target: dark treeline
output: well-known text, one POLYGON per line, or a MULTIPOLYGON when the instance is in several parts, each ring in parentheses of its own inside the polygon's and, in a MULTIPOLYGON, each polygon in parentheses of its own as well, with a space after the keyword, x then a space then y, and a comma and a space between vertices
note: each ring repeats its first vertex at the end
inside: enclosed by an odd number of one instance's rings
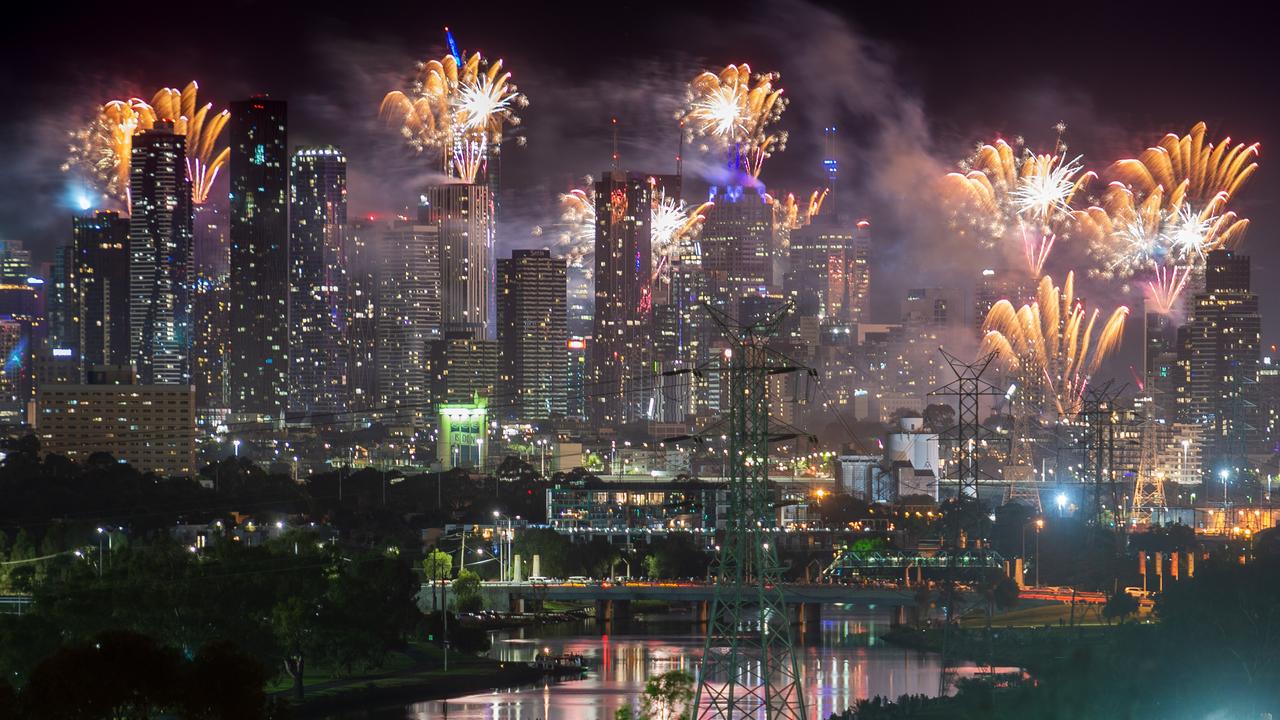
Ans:
MULTIPOLYGON (((33 603, 24 615, 0 615, 0 684, 21 687, 16 706, 30 717, 101 717, 37 711, 57 699, 59 679, 68 667, 105 661, 90 650, 104 634, 132 633, 158 648, 146 658, 172 653, 199 666, 202 659, 240 666, 241 678, 261 695, 264 679, 291 678, 300 697, 303 673, 344 676, 381 665, 389 653, 403 647, 426 622, 414 603, 420 582, 406 557, 326 544, 315 535, 297 530, 255 548, 223 540, 196 553, 161 536, 148 543, 130 543, 105 553, 102 568, 82 557, 63 555, 42 562, 46 566, 33 588, 33 603)), ((206 716, 175 705, 172 696, 141 690, 136 703, 187 713, 184 717, 206 716)), ((61 694, 89 703, 97 689, 89 686, 64 688, 61 694)), ((269 709, 264 700, 256 713, 238 717, 265 717, 269 709)), ((186 666, 161 666, 178 679, 186 666)), ((133 712, 108 716, 147 717, 133 712)))
MULTIPOLYGON (((861 702, 844 713, 832 716, 834 720, 1017 719, 1073 720, 1077 718, 1222 718, 1226 720, 1258 720, 1280 713, 1280 556, 1270 555, 1248 563, 1213 561, 1203 567, 1194 579, 1168 584, 1157 602, 1155 623, 1128 623, 1107 629, 1049 628, 998 631, 995 641, 997 662, 1028 667, 1035 680, 1000 689, 985 681, 965 681, 954 698, 904 697, 892 702, 879 698, 861 702)), ((975 648, 987 645, 979 630, 970 632, 975 648)))

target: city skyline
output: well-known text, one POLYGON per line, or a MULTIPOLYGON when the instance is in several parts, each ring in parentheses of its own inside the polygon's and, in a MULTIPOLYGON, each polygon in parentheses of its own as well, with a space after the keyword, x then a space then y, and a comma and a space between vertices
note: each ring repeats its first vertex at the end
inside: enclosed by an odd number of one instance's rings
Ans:
MULTIPOLYGON (((406 178, 430 179, 420 159, 405 153, 372 110, 379 94, 405 78, 414 58, 435 55, 444 48, 443 25, 452 25, 462 46, 506 59, 531 101, 519 133, 529 141, 523 148, 508 142, 502 158, 503 204, 497 229, 497 255, 548 244, 532 232, 555 221, 554 197, 607 164, 611 140, 610 117, 618 116, 621 163, 627 170, 670 173, 679 141, 673 117, 689 67, 747 59, 758 69, 779 69, 791 105, 779 124, 790 133, 787 150, 774 155, 761 177, 769 188, 804 193, 822 185, 823 126, 838 125, 845 212, 871 218, 889 242, 876 249, 877 276, 896 279, 932 249, 958 249, 936 237, 935 227, 908 218, 900 184, 928 171, 952 169, 979 139, 1022 136, 1039 148, 1054 140, 1053 124, 1065 120, 1067 144, 1099 162, 1135 154, 1168 131, 1181 133, 1201 116, 1209 120, 1212 134, 1262 140, 1265 155, 1270 125, 1237 109, 1267 88, 1247 83, 1247 68, 1223 76, 1209 61, 1177 68, 1187 90, 1179 97, 1157 99, 1139 82, 1121 93, 1091 58, 1062 67, 1053 55, 1012 68, 981 59, 961 77, 938 69, 937 57, 963 49, 962 32, 941 32, 946 20, 967 28, 976 22, 935 8, 913 29, 896 14, 853 12, 851 18, 810 4, 795 3, 738 15, 720 32, 699 38, 649 28, 622 42, 605 65, 559 63, 564 52, 538 35, 513 35, 510 29, 468 21, 466 14, 391 32, 376 51, 335 27, 343 12, 324 8, 282 43, 315 60, 315 70, 290 78, 272 77, 274 69, 216 71, 185 60, 161 72, 138 60, 110 70, 111 57, 96 79, 64 97, 61 125, 92 108, 92 96, 150 95, 150 88, 200 79, 202 99, 213 99, 217 108, 255 89, 291 102, 291 138, 296 145, 331 142, 351 158, 351 211, 357 216, 406 210, 417 198, 403 187, 406 178), (850 69, 821 83, 812 69, 819 58, 850 69), (785 16, 772 42, 760 42, 760 21, 785 16), (785 53, 787 32, 812 40, 785 53)), ((23 213, 0 206, 0 232, 25 241, 41 257, 52 257, 54 222, 21 202, 23 213)), ((1239 206, 1254 222, 1251 237, 1265 236, 1274 184, 1264 167, 1239 206)), ((70 177, 44 169, 36 186, 54 217, 68 209, 70 177)), ((686 185, 702 189, 715 182, 715 159, 685 147, 686 185)), ((58 158, 56 134, 4 125, 0 136, 45 139, 20 156, 58 158)), ((695 28, 716 18, 716 10, 656 10, 695 28)), ((1086 35, 1112 39, 1130 17, 1122 13, 1105 25, 1076 23, 1086 35)), ((246 40, 223 53, 233 68, 262 51, 246 40)), ((1245 249, 1262 273, 1271 265, 1268 243, 1246 241, 1245 249)), ((872 316, 890 320, 899 298, 876 293, 872 316)), ((1058 250, 1063 268, 1079 263, 1080 249, 1062 241, 1058 250)), ((1135 307, 1135 294, 1099 284, 1090 295, 1115 294, 1135 307)), ((17 83, 18 95, 43 96, 48 87, 17 83)), ((1148 32, 1186 33, 1156 18, 1148 32)), ((84 75, 56 78, 65 91, 84 75)), ((1144 33, 1133 40, 1139 48, 1155 41, 1144 33)), ((598 42, 583 27, 584 48, 598 42)), ((943 285, 945 277, 907 284, 943 285)), ((1267 320, 1265 336, 1275 335, 1274 320, 1267 320)), ((997 12, 990 22, 1011 23, 997 12)))

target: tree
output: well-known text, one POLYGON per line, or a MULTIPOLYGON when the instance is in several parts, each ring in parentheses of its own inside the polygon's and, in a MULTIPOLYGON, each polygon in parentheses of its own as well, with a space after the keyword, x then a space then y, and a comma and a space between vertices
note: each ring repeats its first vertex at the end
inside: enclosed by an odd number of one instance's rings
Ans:
POLYGON ((552 529, 535 528, 522 530, 516 534, 513 554, 520 554, 524 562, 531 562, 535 555, 540 557, 540 571, 544 577, 564 577, 580 573, 579 558, 574 552, 569 539, 552 529))
POLYGON ((306 659, 312 648, 316 612, 314 606, 308 604, 298 597, 290 597, 277 604, 272 612, 272 626, 275 636, 283 651, 283 669, 293 680, 295 700, 302 701, 304 697, 304 678, 306 659))
POLYGON ((28 716, 38 718, 65 718, 70 719, 150 717, 154 711, 165 711, 179 705, 181 694, 181 655, 144 635, 128 631, 113 631, 98 635, 90 642, 64 646, 38 664, 21 694, 20 703, 28 716))
POLYGON ((221 641, 204 645, 184 671, 182 701, 186 717, 192 720, 221 720, 225 718, 249 719, 262 717, 266 703, 264 685, 269 678, 267 672, 259 662, 229 642, 221 641))
POLYGON ((453 562, 452 556, 442 551, 438 548, 435 548, 423 558, 422 563, 425 581, 432 584, 432 610, 439 610, 439 597, 438 588, 441 582, 451 577, 453 562))
POLYGON ((1102 616, 1109 622, 1113 619, 1119 619, 1122 624, 1126 617, 1137 612, 1139 608, 1138 600, 1128 593, 1121 591, 1116 591, 1109 596, 1102 609, 1102 616))
POLYGON ((620 708, 615 715, 615 720, 686 720, 689 716, 689 706, 694 697, 694 678, 689 674, 680 670, 674 670, 654 677, 647 682, 638 713, 633 713, 631 706, 620 708))
POLYGON ((702 578, 706 576, 710 558, 705 548, 690 532, 669 533, 665 538, 655 539, 651 542, 645 561, 647 575, 651 578, 702 578))
POLYGON ((955 410, 950 404, 936 403, 927 406, 922 412, 924 428, 934 433, 941 433, 955 427, 955 410))
POLYGON ((483 599, 480 592, 481 580, 477 573, 464 569, 459 572, 457 577, 452 584, 452 589, 454 596, 455 606, 458 612, 476 612, 483 608, 483 599))

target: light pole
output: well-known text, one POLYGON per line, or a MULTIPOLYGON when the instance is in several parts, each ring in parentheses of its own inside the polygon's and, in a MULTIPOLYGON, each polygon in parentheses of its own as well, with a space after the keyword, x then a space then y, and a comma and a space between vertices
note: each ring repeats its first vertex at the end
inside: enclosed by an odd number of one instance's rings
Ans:
POLYGON ((103 527, 97 527, 98 541, 99 546, 98 569, 99 578, 101 578, 103 574, 103 535, 106 533, 103 527))
POLYGON ((494 535, 498 542, 499 556, 498 554, 499 564, 499 578, 500 582, 505 582, 506 578, 505 553, 505 544, 501 536, 498 521, 501 516, 500 511, 494 510, 492 514, 494 519, 494 535))
POLYGON ((1220 470, 1219 474, 1223 487, 1223 503, 1224 513, 1228 506, 1228 490, 1229 470, 1225 468, 1220 470))
POLYGON ((233 442, 234 455, 238 458, 238 451, 242 441, 236 438, 233 442))
POLYGON ((1185 483, 1187 482, 1186 472, 1187 458, 1190 441, 1184 438, 1181 442, 1182 452, 1179 476, 1180 482, 1185 483))
POLYGON ((1040 532, 1044 525, 1044 518, 1037 518, 1035 522, 1036 526, 1036 533, 1035 550, 1036 554, 1035 563, 1035 586, 1038 588, 1040 584, 1040 555, 1039 542, 1040 532))
POLYGON ((1065 493, 1059 493, 1054 500, 1059 511, 1060 520, 1064 515, 1064 509, 1068 501, 1068 499, 1065 493))

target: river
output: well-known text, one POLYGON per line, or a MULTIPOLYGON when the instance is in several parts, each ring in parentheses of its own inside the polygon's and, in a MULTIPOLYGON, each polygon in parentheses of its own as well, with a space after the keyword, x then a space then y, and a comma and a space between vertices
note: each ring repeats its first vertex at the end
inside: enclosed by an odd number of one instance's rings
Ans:
MULTIPOLYGON (((490 656, 504 661, 527 662, 546 647, 554 654, 566 652, 584 655, 591 672, 581 680, 488 692, 342 716, 379 720, 434 720, 447 717, 451 720, 613 720, 616 710, 635 701, 648 678, 678 668, 694 674, 704 639, 688 617, 670 616, 635 622, 617 633, 601 633, 592 621, 496 634, 490 656)), ((861 699, 878 695, 895 698, 904 694, 938 694, 941 668, 938 655, 888 645, 877 637, 889 627, 889 610, 825 605, 820 634, 812 635, 799 647, 810 720, 822 720, 861 699)))

